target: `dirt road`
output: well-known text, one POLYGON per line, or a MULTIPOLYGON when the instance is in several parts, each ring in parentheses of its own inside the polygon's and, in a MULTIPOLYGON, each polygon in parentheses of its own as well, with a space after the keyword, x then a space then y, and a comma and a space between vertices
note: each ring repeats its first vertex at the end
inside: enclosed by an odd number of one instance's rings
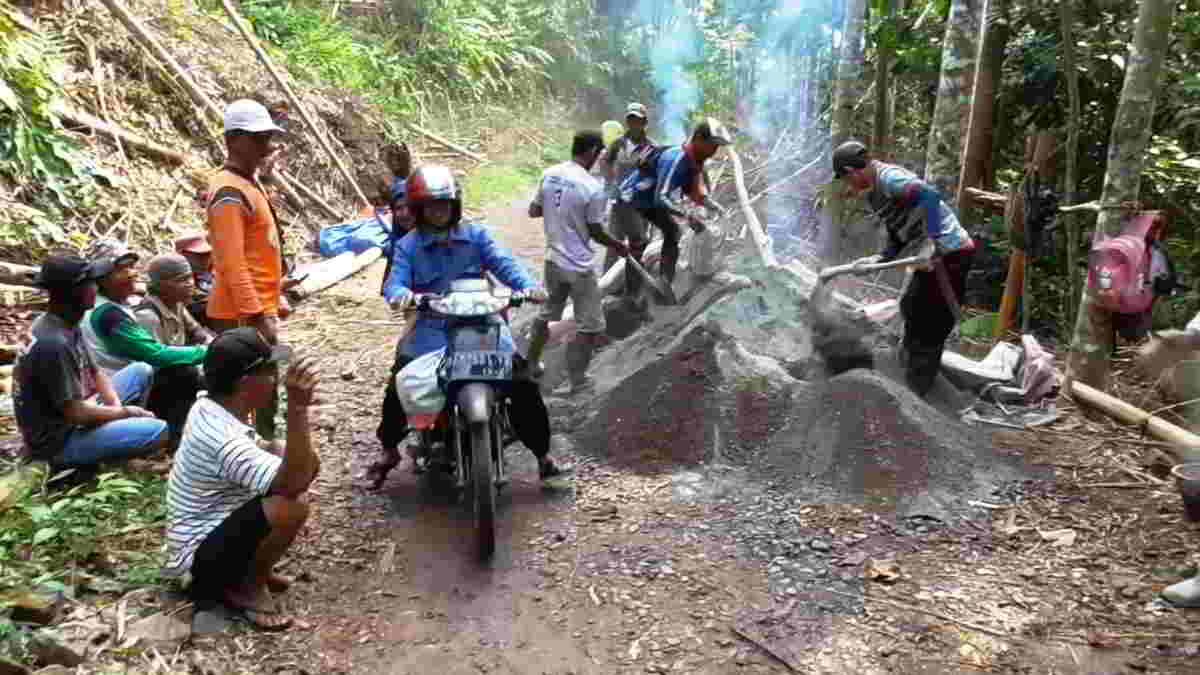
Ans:
MULTIPOLYGON (((662 505, 678 482, 667 475, 636 475, 575 455, 563 437, 556 437, 556 454, 579 467, 573 486, 549 491, 537 483, 535 461, 519 444, 509 450, 512 481, 502 493, 498 556, 484 568, 471 557, 469 508, 449 503, 402 464, 378 494, 362 490, 360 476, 377 448, 374 431, 383 384, 390 362, 395 331, 377 294, 382 270, 378 265, 367 274, 330 291, 289 323, 296 343, 340 356, 328 364, 338 412, 321 425, 325 469, 316 487, 319 514, 288 569, 314 580, 296 596, 299 612, 312 632, 281 636, 273 661, 293 655, 297 664, 312 672, 381 673, 487 673, 538 674, 645 672, 648 667, 684 672, 730 673, 722 661, 737 658, 754 672, 775 672, 767 656, 735 648, 724 624, 745 601, 765 598, 765 575, 717 563, 734 555, 711 555, 697 536, 680 536, 676 523, 690 521, 689 514, 662 505), (352 380, 337 378, 342 369, 355 372, 352 380)), ((539 275, 543 244, 540 222, 526 218, 523 202, 492 210, 487 217, 497 237, 539 275)))
MULTIPOLYGON (((964 511, 954 523, 871 511, 864 505, 817 499, 748 462, 731 467, 702 449, 636 463, 640 448, 623 448, 623 459, 575 452, 568 437, 572 416, 555 415, 555 455, 576 464, 579 472, 567 489, 542 490, 530 455, 518 444, 508 450, 512 481, 501 495, 497 558, 487 567, 473 562, 470 511, 428 488, 402 464, 378 494, 362 489, 362 473, 378 448, 374 435, 383 384, 389 370, 396 331, 378 295, 382 267, 378 266, 303 306, 287 326, 290 341, 324 355, 335 409, 317 428, 324 468, 313 492, 317 515, 284 569, 304 582, 288 596, 301 627, 280 635, 257 634, 234 643, 260 663, 259 673, 598 675, 651 672, 711 675, 799 672, 827 673, 1128 672, 1127 664, 1144 665, 1129 651, 1091 646, 1082 634, 1114 607, 1095 597, 1062 595, 1062 584, 1079 585, 1080 576, 1030 554, 1044 547, 1040 538, 1019 541, 1014 512, 995 522, 992 511, 1008 503, 1046 504, 1056 515, 1060 498, 1043 484, 1015 485, 964 511)), ((543 247, 540 224, 525 217, 523 203, 492 209, 487 217, 497 237, 537 271, 543 247)), ((1150 589, 1140 586, 1118 606, 1131 613, 1150 589)), ((1062 449, 1046 448, 1058 462, 1062 449)))

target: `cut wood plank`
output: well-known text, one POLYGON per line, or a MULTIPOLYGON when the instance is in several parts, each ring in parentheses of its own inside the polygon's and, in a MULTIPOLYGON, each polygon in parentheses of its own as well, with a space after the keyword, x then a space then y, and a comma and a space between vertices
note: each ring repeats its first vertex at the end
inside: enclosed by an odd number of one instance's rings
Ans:
POLYGON ((297 286, 288 291, 288 295, 294 300, 298 301, 320 292, 354 275, 380 259, 382 255, 381 249, 373 247, 356 256, 353 252, 347 252, 312 266, 308 270, 309 276, 297 286))

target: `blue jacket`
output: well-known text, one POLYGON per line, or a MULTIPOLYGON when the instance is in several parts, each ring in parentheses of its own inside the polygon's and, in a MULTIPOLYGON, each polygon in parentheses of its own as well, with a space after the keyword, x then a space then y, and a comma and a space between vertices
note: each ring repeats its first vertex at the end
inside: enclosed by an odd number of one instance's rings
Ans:
POLYGON ((620 185, 621 200, 641 209, 658 208, 666 208, 679 209, 678 204, 683 196, 695 198, 699 193, 702 166, 686 151, 684 146, 672 146, 662 150, 655 165, 655 175, 652 180, 640 171, 636 170, 630 173, 620 185))
MULTIPOLYGON (((453 228, 446 240, 440 241, 432 235, 420 230, 413 230, 400 239, 392 253, 390 274, 384 288, 384 295, 390 303, 414 294, 447 294, 452 281, 463 279, 483 279, 485 272, 491 272, 504 284, 517 291, 533 289, 534 281, 509 252, 498 245, 483 224, 463 222, 453 228)), ((405 341, 401 353, 414 358, 446 346, 446 324, 444 320, 421 316, 405 341)), ((508 348, 516 350, 511 343, 511 336, 506 336, 508 348)))

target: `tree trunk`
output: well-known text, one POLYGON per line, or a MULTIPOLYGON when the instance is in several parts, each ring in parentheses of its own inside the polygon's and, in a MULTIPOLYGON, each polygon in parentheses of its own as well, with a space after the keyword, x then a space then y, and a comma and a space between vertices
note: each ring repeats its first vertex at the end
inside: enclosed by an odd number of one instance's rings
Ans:
MULTIPOLYGON (((1176 4, 1171 0, 1141 0, 1133 41, 1129 48, 1124 83, 1110 137, 1105 180, 1094 237, 1096 241, 1118 234, 1125 219, 1133 212, 1119 208, 1125 202, 1136 202, 1139 194, 1143 156, 1150 137, 1159 84, 1176 4)), ((1106 389, 1114 337, 1111 328, 1112 316, 1095 305, 1086 283, 1071 345, 1067 380, 1076 379, 1102 391, 1106 389)))
MULTIPOLYGON (((1059 5, 1061 25, 1061 41, 1063 52, 1063 67, 1065 72, 1068 92, 1069 108, 1067 123, 1068 127, 1063 204, 1071 205, 1077 202, 1078 177, 1077 168, 1079 141, 1080 99, 1079 78, 1075 63, 1075 40, 1073 29, 1075 0, 1061 0, 1059 5)), ((1079 309, 1076 300, 1080 295, 1080 273, 1078 265, 1078 252, 1080 236, 1080 219, 1072 214, 1065 214, 1067 237, 1067 264, 1066 277, 1070 283, 1064 317, 1074 317, 1079 309)))
POLYGON ((960 162, 969 119, 976 60, 978 55, 981 14, 983 0, 952 0, 942 48, 941 74, 928 143, 925 180, 938 189, 945 200, 953 200, 957 195, 960 162))
POLYGON ((853 129, 854 107, 862 99, 864 62, 863 37, 866 9, 866 0, 847 0, 845 20, 837 74, 832 127, 833 143, 835 147, 850 137, 853 129))
MULTIPOLYGON (((837 65, 837 74, 832 125, 832 140, 834 148, 852 136, 854 108, 862 98, 864 61, 863 46, 863 34, 867 0, 846 0, 846 12, 839 63, 837 65)), ((841 260, 858 255, 861 247, 858 243, 863 233, 845 223, 849 209, 839 184, 835 186, 829 198, 830 225, 837 236, 837 251, 832 252, 834 259, 841 260)))
POLYGON ((985 18, 973 90, 970 120, 956 200, 961 221, 969 227, 977 221, 978 213, 969 199, 964 199, 963 190, 968 187, 983 187, 993 146, 996 97, 1009 33, 1007 17, 1007 0, 984 0, 983 14, 985 18))
POLYGON ((895 47, 897 36, 897 0, 883 0, 882 17, 884 40, 876 45, 877 53, 875 69, 875 102, 873 132, 871 147, 875 156, 881 158, 890 156, 891 151, 892 107, 892 84, 891 71, 895 58, 895 47))

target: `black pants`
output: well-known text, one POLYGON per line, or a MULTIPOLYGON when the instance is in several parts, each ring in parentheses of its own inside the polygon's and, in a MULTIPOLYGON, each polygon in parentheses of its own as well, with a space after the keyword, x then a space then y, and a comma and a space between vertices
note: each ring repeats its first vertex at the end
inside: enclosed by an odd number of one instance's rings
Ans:
MULTIPOLYGON (((933 386, 939 370, 945 342, 954 328, 955 316, 943 293, 935 271, 916 271, 901 301, 900 307, 905 323, 903 346, 906 356, 906 378, 911 389, 920 396, 925 396, 933 386)), ((973 259, 974 251, 968 250, 948 254, 940 258, 958 302, 964 297, 966 279, 973 259)))
POLYGON ((663 234, 663 243, 660 255, 660 275, 669 282, 674 282, 677 263, 679 257, 680 227, 668 209, 660 207, 656 207, 648 209, 638 209, 639 213, 651 224, 658 228, 663 234))
POLYGON ((195 551, 191 568, 192 582, 188 590, 198 610, 207 610, 222 602, 228 590, 236 588, 245 582, 260 545, 270 532, 271 528, 263 507, 263 496, 253 498, 234 511, 220 524, 207 535, 195 551))
POLYGON ((147 402, 147 408, 159 418, 167 422, 172 439, 179 439, 189 411, 199 391, 204 388, 200 371, 196 366, 180 365, 157 369, 154 374, 154 378, 147 402))
MULTIPOLYGON (((539 459, 548 455, 550 447, 550 429, 548 412, 537 383, 529 380, 519 380, 506 385, 510 422, 517 437, 539 459)), ((396 374, 414 359, 400 353, 399 347, 385 388, 385 392, 377 435, 382 446, 386 448, 397 448, 409 432, 406 415, 395 388, 396 374)))

